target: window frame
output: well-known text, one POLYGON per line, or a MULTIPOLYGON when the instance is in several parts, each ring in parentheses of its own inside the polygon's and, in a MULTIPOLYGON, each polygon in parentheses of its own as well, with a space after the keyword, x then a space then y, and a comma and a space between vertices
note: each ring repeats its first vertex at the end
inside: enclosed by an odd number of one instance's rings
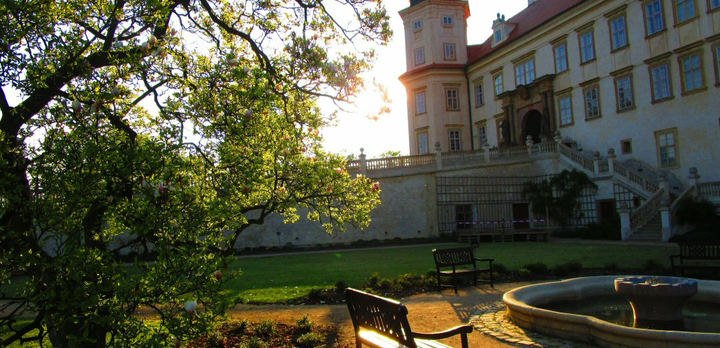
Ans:
POLYGON ((717 43, 712 46, 713 60, 714 69, 715 77, 715 86, 716 86, 720 87, 720 42, 718 43, 717 43))
POLYGON ((493 76, 493 85, 494 95, 496 99, 497 99, 500 94, 504 93, 504 88, 503 73, 501 72, 494 75, 493 76), (499 79, 499 83, 498 85, 498 81, 499 79))
POLYGON ((442 25, 445 27, 453 27, 454 25, 454 16, 450 15, 443 15, 442 18, 442 25))
POLYGON ((477 123, 478 146, 480 148, 488 144, 487 129, 487 124, 486 120, 481 122, 477 123))
POLYGON ((625 112, 634 109, 636 105, 634 93, 634 86, 633 77, 632 73, 616 76, 614 79, 615 90, 616 100, 616 109, 617 113, 625 112), (629 99, 630 105, 625 106, 621 108, 621 92, 619 82, 622 80, 628 80, 629 93, 630 97, 629 99))
POLYGON ((655 136, 657 155, 657 162, 658 168, 676 168, 680 166, 680 155, 677 133, 677 128, 672 128, 668 129, 660 130, 655 132, 655 136), (663 159, 662 150, 664 147, 667 148, 672 147, 674 154, 674 162, 672 163, 663 164, 663 159), (672 134, 673 145, 669 146, 661 146, 661 136, 668 134, 672 134))
POLYGON ((423 21, 422 19, 418 19, 420 20, 413 21, 413 32, 418 32, 422 30, 424 26, 423 21))
POLYGON ((445 111, 460 111, 460 101, 459 88, 445 88, 445 97, 446 101, 445 106, 445 111), (454 96, 449 95, 454 92, 454 96), (451 103, 455 103, 452 106, 451 103))
POLYGON ((555 66, 555 70, 556 74, 563 73, 569 70, 568 54, 567 49, 567 42, 563 41, 563 42, 557 44, 553 46, 553 51, 555 66), (564 56, 562 61, 564 65, 564 69, 563 70, 559 70, 558 63, 560 62, 558 59, 558 54, 557 50, 561 47, 563 47, 564 52, 564 56))
POLYGON ((561 128, 570 126, 574 125, 573 105, 572 100, 572 95, 571 91, 566 93, 557 95, 557 98, 558 122, 561 128), (569 111, 569 122, 565 123, 563 121, 564 116, 563 112, 565 110, 569 111), (569 102, 569 106, 567 109, 563 108, 563 100, 567 100, 569 102))
POLYGON ((444 60, 453 60, 451 61, 457 60, 457 52, 455 43, 443 43, 444 60), (453 54, 449 55, 448 54, 448 48, 450 48, 452 52, 451 53, 453 54))
MULTIPOLYGON (((695 93, 700 92, 706 89, 706 85, 703 66, 704 64, 703 58, 703 54, 702 50, 697 50, 695 51, 689 52, 679 56, 678 61, 680 73, 680 78, 682 95, 686 95, 695 93), (688 58, 697 56, 698 62, 697 68, 693 68, 692 71, 699 70, 700 86, 695 87, 693 83, 693 89, 688 89, 686 75, 685 64, 685 59, 688 58)), ((693 76, 693 82, 696 82, 694 78, 696 76, 693 76)))
POLYGON ((424 51, 424 47, 420 47, 415 49, 415 66, 419 66, 420 65, 425 64, 425 58, 424 51), (420 56, 421 60, 418 60, 419 56, 417 55, 420 54, 420 56))
POLYGON ((671 72, 670 61, 666 60, 657 62, 648 66, 648 71, 650 80, 651 96, 652 102, 653 104, 669 100, 674 98, 672 84, 672 76, 671 72), (666 70, 667 88, 667 93, 668 95, 661 98, 658 97, 656 87, 656 82, 654 70, 660 68, 664 66, 666 70))
POLYGON ((426 131, 416 132, 416 136, 418 155, 422 155, 429 154, 429 143, 428 132, 426 131), (421 138, 424 134, 425 138, 425 143, 424 141, 425 148, 425 152, 422 151, 422 145, 421 138))
POLYGON ((633 152, 632 143, 632 139, 624 139, 620 141, 620 144, 621 154, 632 154, 633 152), (627 148, 626 146, 627 143, 627 148))
POLYGON ((695 0, 672 0, 675 23, 676 26, 689 22, 699 17, 699 10, 697 4, 695 0), (680 14, 679 5, 681 5, 678 1, 682 1, 682 4, 683 5, 692 4, 693 12, 694 10, 694 15, 690 17, 687 17, 683 19, 680 18, 680 14))
POLYGON ((582 32, 578 34, 580 61, 582 66, 583 65, 590 63, 596 60, 596 57, 594 41, 594 30, 590 29, 582 32), (592 54, 592 58, 585 59, 585 47, 583 44, 583 38, 589 34, 591 38, 589 48, 592 54))
POLYGON ((667 27, 665 15, 664 4, 663 0, 650 0, 642 3, 643 16, 645 27, 646 38, 652 37, 666 31, 667 27), (660 20, 661 28, 658 29, 651 33, 650 22, 651 24, 650 18, 651 19, 648 15, 648 6, 651 4, 659 4, 659 13, 654 13, 652 19, 658 18, 660 20))
POLYGON ((494 39, 493 39, 495 43, 498 43, 502 41, 502 31, 499 29, 498 29, 494 31, 493 36, 494 39))
POLYGON ((448 142, 449 148, 448 146, 449 151, 453 152, 456 151, 462 151, 462 130, 457 128, 452 128, 454 129, 448 129, 448 142), (457 133, 457 138, 453 137, 454 132, 456 135, 457 133), (456 148, 452 145, 456 144, 458 148, 456 148))
POLYGON ((422 115, 427 113, 427 105, 426 90, 423 89, 415 92, 415 115, 422 115), (420 100, 419 98, 422 94, 422 113, 420 110, 420 100))
POLYGON ((535 60, 533 56, 529 58, 517 63, 514 67, 516 80, 516 87, 522 85, 527 85, 533 83, 536 77, 535 70, 535 60), (518 68, 522 68, 522 72, 519 76, 518 72, 518 68), (520 78, 522 76, 522 84, 520 78), (528 69, 529 66, 533 69, 528 69), (533 79, 529 81, 531 77, 533 79))
POLYGON ((473 91, 474 91, 475 106, 476 108, 484 105, 484 95, 483 86, 483 82, 482 80, 475 83, 473 91), (479 94, 478 92, 479 89, 479 94))
POLYGON ((595 84, 587 86, 583 89, 583 103, 585 116, 585 120, 589 121, 601 118, 602 117, 601 98, 600 89, 599 84, 595 84), (594 90, 595 92, 596 106, 597 110, 597 114, 591 116, 589 112, 588 103, 588 93, 594 90))
POLYGON ((707 5, 708 13, 711 12, 713 12, 717 10, 720 10, 720 0, 707 0, 707 5))
POLYGON ((611 52, 616 52, 627 48, 630 46, 628 29, 627 17, 625 12, 621 13, 608 19, 609 34, 610 38, 611 48, 611 52), (614 28, 613 24, 621 19, 623 24, 622 33, 622 37, 625 43, 621 46, 617 45, 615 28, 614 28))

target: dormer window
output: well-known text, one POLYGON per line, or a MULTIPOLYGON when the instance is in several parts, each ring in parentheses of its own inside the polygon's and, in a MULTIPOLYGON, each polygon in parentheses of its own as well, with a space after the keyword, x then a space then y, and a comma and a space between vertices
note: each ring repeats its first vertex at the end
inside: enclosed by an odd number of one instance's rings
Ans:
POLYGON ((494 39, 495 43, 499 43, 502 39, 502 34, 501 30, 495 30, 494 35, 494 39))
POLYGON ((454 24, 454 20, 452 16, 443 16, 443 26, 453 26, 454 24))
POLYGON ((423 26, 423 24, 422 20, 418 20, 414 22, 413 23, 413 30, 416 32, 422 30, 423 26))

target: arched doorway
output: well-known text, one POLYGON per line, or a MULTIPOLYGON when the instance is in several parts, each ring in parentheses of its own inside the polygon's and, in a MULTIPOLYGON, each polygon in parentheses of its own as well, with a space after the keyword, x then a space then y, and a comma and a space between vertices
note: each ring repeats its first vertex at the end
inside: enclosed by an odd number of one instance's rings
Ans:
POLYGON ((534 109, 528 112, 525 116, 523 120, 523 124, 522 141, 524 142, 529 134, 532 137, 533 143, 540 143, 540 136, 542 128, 542 114, 538 111, 534 109))

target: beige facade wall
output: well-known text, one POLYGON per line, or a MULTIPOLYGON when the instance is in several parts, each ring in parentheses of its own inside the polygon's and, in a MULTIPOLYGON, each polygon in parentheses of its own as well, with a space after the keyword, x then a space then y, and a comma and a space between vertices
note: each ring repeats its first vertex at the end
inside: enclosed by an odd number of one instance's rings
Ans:
MULTIPOLYGON (((704 180, 713 181, 720 180, 720 94, 717 76, 718 62, 714 49, 720 42, 720 11, 708 12, 708 2, 702 0, 696 1, 698 17, 686 22, 676 23, 672 0, 662 0, 665 28, 663 32, 647 37, 643 9, 645 2, 634 0, 588 1, 475 63, 468 68, 470 81, 481 81, 485 95, 485 105, 471 107, 473 124, 486 123, 489 145, 494 146, 499 144, 496 119, 503 114, 502 101, 492 98, 494 72, 503 71, 505 91, 516 89, 513 61, 534 51, 536 77, 555 74, 553 44, 566 43, 569 70, 554 76, 554 91, 571 96, 573 123, 558 127, 564 137, 575 140, 585 151, 600 151, 604 156, 609 148, 615 149, 620 161, 632 159, 642 162, 651 167, 670 171, 678 178, 686 182, 689 167, 697 167, 704 180), (687 54, 696 52, 700 54, 702 63, 703 88, 693 93, 683 93, 680 58, 687 54), (661 102, 653 102, 650 67, 659 61, 668 62, 673 96, 661 102), (672 130, 676 136, 678 159, 677 165, 662 167, 659 159, 657 133, 672 130), (609 21, 622 15, 626 17, 629 47, 612 51, 609 21), (618 111, 616 92, 616 77, 631 76, 634 106, 626 111, 618 111), (601 117, 586 120, 583 90, 594 85, 599 86, 601 117), (593 30, 596 60, 580 65, 579 34, 593 30), (621 141, 631 141, 632 153, 623 153, 621 141)), ((553 94, 552 116, 560 126, 557 94, 553 94)))

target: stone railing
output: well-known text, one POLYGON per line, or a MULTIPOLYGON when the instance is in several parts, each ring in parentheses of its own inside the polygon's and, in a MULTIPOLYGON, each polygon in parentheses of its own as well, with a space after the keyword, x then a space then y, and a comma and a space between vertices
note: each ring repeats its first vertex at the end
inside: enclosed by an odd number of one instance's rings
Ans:
MULTIPOLYGON (((407 167, 431 165, 436 163, 436 156, 428 154, 426 155, 397 157, 366 160, 367 170, 375 170, 407 167)), ((361 161, 352 161, 348 163, 348 170, 356 168, 360 169, 361 161)))
POLYGON ((720 182, 710 182, 698 184, 698 196, 708 199, 712 197, 720 197, 720 182))
POLYGON ((585 157, 577 151, 572 149, 564 144, 560 143, 558 146, 559 153, 563 155, 567 158, 581 167, 591 172, 594 172, 594 166, 593 161, 585 157))
MULTIPOLYGON (((521 156, 528 156, 528 148, 525 146, 515 146, 517 147, 503 148, 497 148, 489 149, 490 155, 490 159, 498 159, 506 157, 521 156)), ((532 145, 535 146, 537 145, 532 145)))
POLYGON ((664 189, 658 189, 652 197, 646 201, 639 207, 633 211, 630 215, 630 225, 633 232, 637 231, 639 229, 643 226, 658 213, 662 201, 664 197, 664 189))
POLYGON ((484 161, 484 150, 471 150, 469 151, 456 151, 444 153, 442 155, 443 164, 466 162, 475 161, 481 162, 484 161))
POLYGON ((617 174, 629 182, 634 184, 648 192, 656 192, 659 188, 658 183, 652 181, 645 177, 634 172, 623 165, 619 161, 612 159, 613 172, 617 174))

